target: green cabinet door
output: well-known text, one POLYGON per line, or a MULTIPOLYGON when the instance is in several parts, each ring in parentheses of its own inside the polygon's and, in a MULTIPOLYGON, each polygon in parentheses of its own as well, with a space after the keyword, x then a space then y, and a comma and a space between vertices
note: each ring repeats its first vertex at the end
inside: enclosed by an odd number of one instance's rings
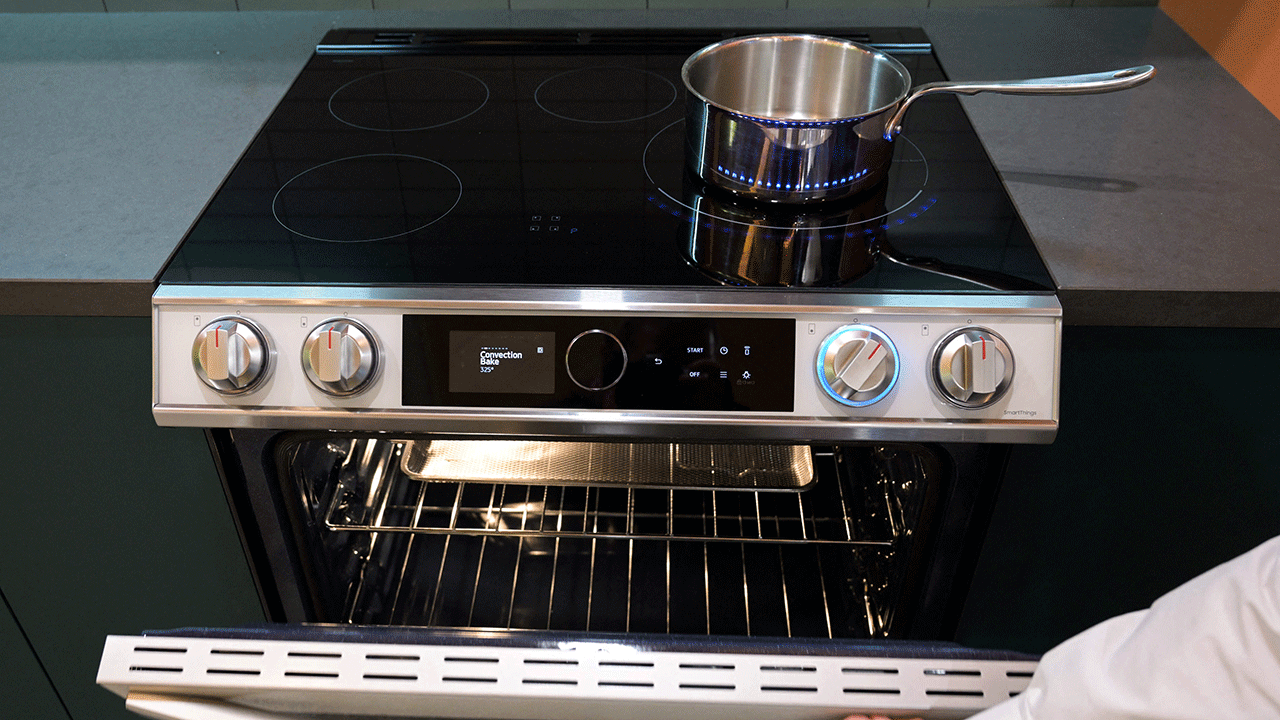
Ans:
MULTIPOLYGON (((0 401, 0 492, 6 517, 0 526, 0 583, 15 616, 73 720, 136 720, 120 698, 95 685, 95 676, 105 635, 191 625, 226 626, 262 622, 262 611, 204 436, 198 429, 157 428, 150 414, 150 323, 148 318, 102 318, 0 317, 5 341, 0 366, 7 388, 0 401)), ((32 703, 49 690, 32 687, 32 703)))
POLYGON ((68 720, 68 715, 6 603, 0 607, 0 669, 0 695, 5 698, 4 716, 32 720, 68 720))

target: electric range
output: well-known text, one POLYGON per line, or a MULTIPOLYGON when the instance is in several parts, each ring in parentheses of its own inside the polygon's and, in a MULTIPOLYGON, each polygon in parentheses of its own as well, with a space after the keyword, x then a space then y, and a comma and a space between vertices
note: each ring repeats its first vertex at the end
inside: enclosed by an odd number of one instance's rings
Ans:
MULTIPOLYGON (((683 60, 696 49, 736 33, 717 31, 421 31, 333 30, 326 37, 189 231, 162 274, 154 298, 154 413, 161 425, 419 431, 460 434, 678 438, 767 442, 863 440, 1049 442, 1056 432, 1061 309, 1049 274, 961 105, 951 96, 924 97, 908 113, 887 182, 847 202, 813 205, 756 204, 704 187, 685 170, 683 60)), ((946 78, 926 35, 914 28, 835 32, 893 53, 920 83, 946 78)))

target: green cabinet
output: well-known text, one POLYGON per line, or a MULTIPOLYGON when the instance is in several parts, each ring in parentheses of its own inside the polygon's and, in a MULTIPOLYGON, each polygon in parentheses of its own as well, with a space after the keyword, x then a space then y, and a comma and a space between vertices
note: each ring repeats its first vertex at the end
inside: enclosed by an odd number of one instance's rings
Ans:
MULTIPOLYGON (((150 322, 148 318, 6 317, 0 372, 7 384, 0 416, 0 486, 5 518, 0 528, 0 586, 30 647, 47 673, 72 720, 136 720, 119 699, 94 683, 105 635, 188 625, 228 626, 262 622, 263 614, 202 430, 157 427, 150 416, 150 322)), ((38 703, 45 693, 33 686, 30 701, 38 703)))
POLYGON ((69 720, 68 715, 7 605, 0 606, 0 667, 5 668, 0 674, 0 693, 5 699, 5 716, 30 720, 69 720))
POLYGON ((1280 391, 1276 358, 1280 356, 1280 330, 1272 329, 1068 327, 1063 332, 1060 431, 1053 445, 1014 448, 962 620, 959 640, 969 644, 1040 652, 1108 617, 1144 608, 1173 587, 1280 534, 1280 391))

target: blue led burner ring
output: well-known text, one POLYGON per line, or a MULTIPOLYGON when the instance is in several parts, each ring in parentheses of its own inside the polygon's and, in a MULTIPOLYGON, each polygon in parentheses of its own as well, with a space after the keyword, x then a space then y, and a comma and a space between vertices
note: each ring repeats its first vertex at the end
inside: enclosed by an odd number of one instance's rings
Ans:
POLYGON ((748 186, 758 186, 771 189, 799 190, 807 190, 837 188, 857 183, 870 173, 871 168, 865 168, 855 173, 839 179, 816 183, 786 183, 769 181, 761 179, 758 183, 756 178, 748 176, 746 173, 727 168, 722 165, 717 165, 716 170, 720 175, 748 186))
MULTIPOLYGON (((863 231, 868 234, 874 234, 880 223, 890 216, 900 213, 910 208, 917 213, 925 212, 937 202, 937 198, 924 195, 929 185, 929 163, 920 149, 907 135, 899 135, 894 142, 903 143, 910 151, 908 156, 893 159, 894 164, 903 163, 921 176, 912 186, 915 192, 877 217, 861 218, 854 222, 838 222, 827 225, 814 226, 808 229, 834 231, 859 226, 866 226, 863 231)), ((671 202, 671 208, 667 211, 678 217, 683 215, 674 208, 680 208, 692 218, 706 212, 680 199, 679 194, 655 178, 651 163, 660 162, 662 140, 676 137, 685 120, 680 118, 661 128, 651 137, 642 154, 645 176, 656 192, 671 202)), ((795 230, 791 224, 772 224, 768 222, 747 221, 727 215, 712 215, 719 221, 748 228, 789 231, 795 230)), ((717 165, 716 170, 721 173, 725 172, 723 165, 717 165)), ((711 172, 709 165, 705 172, 711 172)))
MULTIPOLYGON (((901 370, 900 357, 895 345, 884 333, 871 326, 863 325, 848 325, 840 328, 829 335, 819 347, 816 362, 816 374, 820 385, 828 397, 846 406, 858 408, 867 407, 884 399, 896 386, 901 370), (887 352, 884 361, 892 362, 892 372, 887 382, 882 382, 872 389, 864 391, 855 390, 839 379, 840 370, 833 366, 841 357, 844 346, 859 340, 877 343, 870 356, 882 350, 887 352)), ((861 345, 858 352, 862 351, 861 345)))

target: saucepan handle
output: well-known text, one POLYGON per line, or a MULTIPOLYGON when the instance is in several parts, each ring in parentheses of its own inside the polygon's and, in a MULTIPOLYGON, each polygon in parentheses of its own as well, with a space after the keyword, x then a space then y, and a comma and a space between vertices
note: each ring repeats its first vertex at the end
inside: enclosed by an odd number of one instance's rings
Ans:
POLYGON ((900 132, 902 120, 907 109, 915 100, 926 95, 938 93, 952 93, 970 95, 985 92, 1008 94, 1059 95, 1098 94, 1122 90, 1138 86, 1150 80, 1157 72, 1152 65, 1143 65, 1119 70, 1085 74, 1006 81, 978 82, 956 81, 927 83, 914 88, 902 101, 886 125, 885 138, 890 139, 900 132))

